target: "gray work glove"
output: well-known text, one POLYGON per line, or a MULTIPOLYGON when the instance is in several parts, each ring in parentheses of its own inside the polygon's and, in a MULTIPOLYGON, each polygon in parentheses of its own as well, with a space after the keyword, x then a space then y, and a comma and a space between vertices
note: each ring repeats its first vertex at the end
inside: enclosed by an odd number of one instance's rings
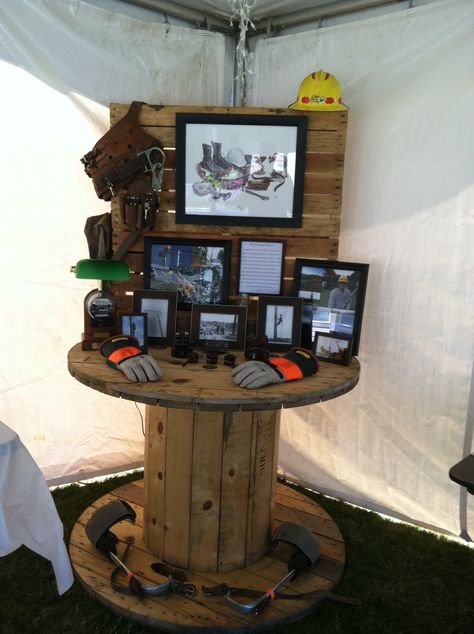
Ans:
POLYGON ((107 364, 114 368, 121 370, 130 381, 135 382, 148 382, 155 381, 163 375, 159 365, 152 356, 144 353, 140 350, 138 340, 132 336, 126 335, 116 335, 105 340, 100 346, 99 351, 107 360, 107 364))
POLYGON ((241 387, 251 389, 258 388, 273 383, 285 382, 293 380, 298 380, 304 377, 317 373, 319 366, 316 356, 311 351, 301 348, 292 348, 286 355, 270 359, 266 362, 253 360, 242 363, 233 370, 231 374, 234 378, 234 382, 241 387))
POLYGON ((155 381, 163 375, 160 367, 156 361, 151 355, 145 354, 140 354, 140 355, 127 358, 119 362, 116 367, 123 372, 128 379, 133 382, 148 382, 155 381))
POLYGON ((252 360, 243 363, 237 366, 231 373, 236 384, 243 388, 253 389, 261 387, 268 384, 281 382, 284 380, 270 364, 262 361, 252 360))

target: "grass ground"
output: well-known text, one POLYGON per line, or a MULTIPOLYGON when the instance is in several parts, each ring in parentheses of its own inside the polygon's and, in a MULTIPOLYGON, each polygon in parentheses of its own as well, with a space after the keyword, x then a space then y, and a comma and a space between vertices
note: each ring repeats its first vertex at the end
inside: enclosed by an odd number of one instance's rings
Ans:
MULTIPOLYGON (((377 515, 316 494, 309 494, 334 518, 345 539, 347 556, 344 577, 335 592, 362 600, 362 606, 353 606, 323 600, 309 617, 290 626, 276 630, 274 634, 474 634, 474 550, 457 543, 407 525, 390 522, 377 515)), ((135 634, 156 631, 122 618, 89 596, 77 581, 63 597, 58 597, 51 565, 24 547, 0 559, 0 634, 37 633, 60 634, 135 634)), ((55 490, 53 494, 59 514, 64 524, 66 539, 81 512, 100 496, 131 480, 142 477, 141 472, 83 486, 75 485, 55 490)))

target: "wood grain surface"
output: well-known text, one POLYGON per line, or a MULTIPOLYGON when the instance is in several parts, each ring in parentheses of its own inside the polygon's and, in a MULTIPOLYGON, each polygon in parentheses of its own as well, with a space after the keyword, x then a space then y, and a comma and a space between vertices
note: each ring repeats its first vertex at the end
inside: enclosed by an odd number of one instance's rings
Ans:
MULTIPOLYGON (((111 500, 119 498, 127 501, 137 513, 136 525, 125 522, 117 523, 112 530, 123 541, 129 539, 133 541, 126 560, 127 566, 148 584, 162 583, 166 580, 152 571, 151 564, 159 560, 148 551, 143 540, 143 481, 137 481, 121 487, 100 498, 84 511, 73 528, 69 548, 72 564, 76 575, 89 594, 120 615, 142 624, 155 627, 161 631, 178 632, 225 632, 237 634, 267 630, 271 631, 277 627, 302 618, 314 610, 323 598, 322 594, 299 600, 277 599, 261 613, 245 615, 234 610, 221 596, 207 597, 202 593, 202 586, 214 586, 224 582, 230 585, 258 590, 263 593, 278 582, 287 572, 286 563, 291 550, 283 544, 251 565, 239 570, 218 573, 186 571, 187 581, 196 585, 197 592, 194 598, 186 598, 177 594, 158 597, 149 597, 142 601, 116 592, 110 586, 110 576, 114 565, 90 544, 85 534, 85 525, 94 511, 111 500)), ((334 520, 314 501, 288 487, 278 484, 276 494, 276 513, 273 523, 273 530, 284 521, 293 521, 307 526, 320 543, 322 554, 313 567, 283 589, 285 593, 296 595, 319 590, 332 591, 340 581, 344 570, 345 552, 344 540, 334 520)), ((118 555, 123 554, 124 544, 118 543, 118 555)), ((253 600, 239 598, 244 603, 253 600)))
MULTIPOLYGON (((183 367, 181 362, 170 356, 170 349, 149 349, 149 353, 158 361, 163 371, 163 378, 151 383, 132 383, 126 379, 123 373, 106 365, 104 358, 96 351, 82 351, 79 343, 68 352, 68 370, 74 378, 88 387, 109 395, 152 405, 159 404, 163 407, 191 409, 229 411, 249 411, 297 407, 325 401, 339 396, 353 389, 358 382, 360 370, 359 362, 354 358, 348 367, 321 361, 318 374, 296 381, 273 384, 254 390, 243 389, 233 383, 230 367, 224 365, 221 356, 216 369, 205 369, 205 353, 200 353, 200 362, 183 367)), ((246 360, 242 352, 237 352, 237 364, 246 360)))

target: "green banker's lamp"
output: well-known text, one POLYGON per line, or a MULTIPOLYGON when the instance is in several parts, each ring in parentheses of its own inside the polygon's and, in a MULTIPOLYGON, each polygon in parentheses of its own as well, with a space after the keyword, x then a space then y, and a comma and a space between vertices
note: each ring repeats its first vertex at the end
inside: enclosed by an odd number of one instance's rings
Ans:
POLYGON ((130 279, 130 271, 128 266, 124 261, 84 259, 77 262, 75 266, 71 266, 71 272, 75 273, 77 279, 91 279, 98 280, 98 287, 87 294, 84 300, 84 331, 82 335, 82 350, 88 350, 97 349, 102 341, 116 333, 116 303, 114 297, 103 289, 103 281, 126 281, 130 279))

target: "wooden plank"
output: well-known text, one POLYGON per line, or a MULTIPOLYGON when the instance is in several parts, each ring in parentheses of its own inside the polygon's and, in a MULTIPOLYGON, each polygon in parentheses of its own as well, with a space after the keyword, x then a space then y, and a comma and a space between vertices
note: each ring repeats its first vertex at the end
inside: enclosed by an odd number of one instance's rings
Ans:
POLYGON ((342 177, 337 177, 330 175, 314 173, 306 173, 304 180, 304 188, 305 194, 321 194, 325 195, 329 194, 336 195, 340 195, 342 191, 342 177))
POLYGON ((277 480, 279 456, 280 425, 281 421, 281 410, 275 411, 274 420, 274 430, 273 432, 274 436, 273 451, 271 484, 272 486, 270 494, 270 516, 272 522, 275 515, 276 498, 277 480))
MULTIPOLYGON (((303 214, 340 215, 341 199, 341 192, 331 194, 315 193, 304 194, 303 199, 303 214)), ((172 231, 176 230, 176 226, 174 214, 175 208, 175 193, 171 191, 163 191, 160 197, 161 201, 160 206, 160 210, 156 218, 155 231, 172 231)), ((198 233, 219 233, 223 232, 246 233, 251 233, 255 232, 255 227, 242 227, 218 225, 202 225, 182 224, 178 226, 182 232, 195 231, 198 233)), ((111 206, 112 212, 113 229, 124 229, 120 219, 118 200, 114 198, 111 206)), ((285 230, 291 234, 293 227, 285 230)), ((269 227, 265 229, 265 233, 273 228, 269 227)), ((280 233, 284 230, 276 228, 280 233)))
MULTIPOLYGON (((331 172, 311 172, 305 169, 304 186, 304 190, 306 194, 340 194, 342 189, 342 174, 335 174, 331 172)), ((164 193, 167 192, 173 193, 176 189, 176 175, 174 170, 165 170, 162 185, 162 199, 164 193)), ((163 198, 163 204, 159 205, 161 209, 165 203, 163 198)))
MULTIPOLYGON (((340 154, 344 153, 346 142, 346 135, 344 130, 337 130, 325 129, 323 130, 308 130, 306 142, 306 152, 319 152, 340 154)), ((176 148, 176 141, 175 128, 171 127, 143 126, 143 130, 152 137, 156 139, 166 148, 176 148)))
POLYGON ((344 154, 331 153, 327 152, 307 152, 305 156, 305 173, 316 173, 320 174, 331 175, 338 178, 342 178, 344 166, 344 154))
MULTIPOLYGON (((305 163, 304 167, 305 173, 316 173, 330 175, 337 177, 341 177, 343 173, 344 163, 344 153, 337 154, 330 152, 306 152, 305 157, 305 163)), ((176 148, 168 148, 164 151, 165 155, 165 174, 169 170, 175 170, 176 166, 176 148)), ((168 189, 163 182, 163 189, 168 189)))
MULTIPOLYGON (((326 256, 317 256, 316 253, 334 252, 337 248, 337 240, 329 240, 325 238, 305 237, 281 237, 285 242, 285 265, 284 270, 286 274, 286 261, 298 257, 303 258, 328 257, 326 256)), ((122 286, 124 292, 129 286, 131 290, 142 287, 142 280, 138 274, 143 272, 144 258, 143 252, 128 252, 124 260, 137 275, 133 275, 133 281, 131 284, 127 283, 122 286)), ((238 237, 232 237, 231 260, 231 275, 237 275, 239 261, 238 254, 238 237)), ((253 235, 247 239, 253 239, 253 235)), ((121 287, 117 283, 116 288, 121 287)))
POLYGON ((220 513, 222 456, 224 414, 220 412, 202 412, 196 411, 194 415, 194 433, 193 444, 191 506, 189 544, 189 567, 194 570, 218 570, 219 519, 220 513))
POLYGON ((151 552, 155 553, 159 556, 163 556, 164 532, 164 524, 159 519, 165 516, 165 484, 166 462, 166 447, 167 415, 168 409, 157 406, 146 406, 145 462, 147 469, 144 476, 145 480, 145 488, 144 495, 146 512, 144 520, 144 534, 145 540, 151 552))
POLYGON ((193 416, 180 409, 168 410, 166 442, 166 463, 167 467, 165 481, 165 532, 162 558, 173 564, 186 568, 188 567, 190 506, 191 502, 191 484, 193 439, 194 425, 193 416))
MULTIPOLYGON (((306 116, 309 130, 347 130, 348 112, 301 111, 285 108, 242 107, 240 108, 220 106, 191 106, 169 105, 165 106, 146 104, 140 109, 139 122, 141 126, 151 126, 158 125, 166 127, 175 127, 176 113, 240 114, 253 115, 265 115, 306 116)), ((125 116, 130 104, 110 103, 110 121, 112 126, 125 116)))
POLYGON ((224 439, 222 456, 221 509, 221 516, 219 542, 219 571, 241 568, 245 565, 245 548, 247 532, 247 522, 250 462, 252 451, 252 420, 253 416, 251 412, 227 412, 224 419, 224 439))
MULTIPOLYGON (((155 232, 167 232, 174 233, 178 228, 180 232, 190 232, 199 234, 214 233, 219 235, 224 234, 251 234, 255 232, 255 227, 239 227, 231 225, 210 225, 176 224, 175 217, 175 205, 174 192, 162 192, 160 210, 156 216, 155 227, 155 232)), ((322 217, 333 216, 340 217, 340 211, 341 195, 337 193, 331 194, 317 194, 304 194, 302 211, 304 230, 305 217, 318 215, 322 217)), ((121 222, 118 210, 114 201, 112 205, 112 222, 114 230, 122 231, 127 229, 121 222)), ((285 229, 266 227, 265 232, 272 231, 276 233, 290 235, 294 232, 299 233, 299 229, 289 228, 285 229)))
POLYGON ((275 434, 278 429, 277 421, 278 417, 276 412, 270 411, 254 412, 255 452, 252 456, 251 475, 251 494, 249 498, 247 536, 247 565, 263 556, 268 548, 268 540, 270 536, 272 504, 272 496, 274 492, 272 476, 274 468, 274 455, 276 438, 275 434), (262 545, 262 536, 266 537, 262 545))

